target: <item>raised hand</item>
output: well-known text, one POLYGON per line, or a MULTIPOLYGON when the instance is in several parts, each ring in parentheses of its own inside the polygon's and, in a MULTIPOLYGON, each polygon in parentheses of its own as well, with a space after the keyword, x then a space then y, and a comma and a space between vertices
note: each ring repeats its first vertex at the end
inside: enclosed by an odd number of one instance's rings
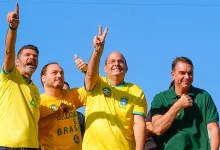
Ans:
POLYGON ((97 52, 102 52, 104 48, 105 37, 106 37, 108 30, 108 28, 105 28, 104 32, 102 34, 102 26, 100 25, 99 27, 98 36, 95 36, 93 40, 94 50, 97 52))
POLYGON ((75 60, 75 64, 77 68, 83 72, 86 72, 87 70, 87 65, 81 58, 77 58, 79 57, 75 54, 74 56, 75 60))
POLYGON ((16 8, 14 12, 9 12, 7 16, 7 20, 9 24, 10 27, 16 29, 18 27, 19 23, 19 5, 20 4, 16 3, 16 8))

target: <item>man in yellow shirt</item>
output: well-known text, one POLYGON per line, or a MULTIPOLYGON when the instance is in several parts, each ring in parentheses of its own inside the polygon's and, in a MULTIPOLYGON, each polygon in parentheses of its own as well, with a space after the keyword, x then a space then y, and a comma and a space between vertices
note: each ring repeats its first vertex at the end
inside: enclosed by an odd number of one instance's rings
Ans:
POLYGON ((146 99, 144 94, 141 88, 136 85, 124 81, 125 75, 128 70, 126 60, 122 54, 118 52, 113 52, 107 57, 104 69, 107 74, 107 78, 99 76, 99 66, 104 47, 104 41, 107 34, 107 27, 102 35, 102 27, 100 25, 98 36, 95 36, 93 42, 94 46, 94 50, 89 62, 87 71, 85 79, 85 87, 89 94, 87 98, 86 109, 86 130, 83 141, 83 150, 144 150, 145 134, 145 117, 147 109, 146 99))
POLYGON ((82 139, 76 109, 84 105, 85 105, 86 101, 87 93, 83 87, 78 89, 78 88, 63 90, 62 89, 64 85, 64 73, 62 68, 56 63, 49 63, 42 68, 41 75, 41 80, 44 87, 44 94, 41 95, 40 115, 39 128, 39 137, 40 141, 41 149, 46 150, 82 150, 82 139))
POLYGON ((16 37, 19 21, 19 6, 20 5, 16 4, 16 8, 14 12, 8 13, 7 18, 8 24, 9 22, 9 27, 6 38, 4 58, 3 66, 1 70, 0 79, 1 82, 0 87, 0 150, 18 149, 29 150, 29 149, 34 150, 38 149, 38 122, 40 113, 39 110, 40 101, 40 97, 38 89, 35 85, 31 80, 32 75, 35 71, 38 65, 38 55, 39 53, 38 48, 32 45, 25 45, 19 50, 17 55, 16 64, 15 63, 15 49, 16 37))

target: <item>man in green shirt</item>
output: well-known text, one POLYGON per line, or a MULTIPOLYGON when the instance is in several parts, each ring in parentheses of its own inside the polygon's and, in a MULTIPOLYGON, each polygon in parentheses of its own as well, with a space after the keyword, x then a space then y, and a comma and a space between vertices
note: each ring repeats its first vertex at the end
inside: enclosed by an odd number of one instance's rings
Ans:
POLYGON ((220 137, 219 132, 219 127, 218 123, 219 119, 218 113, 215 105, 209 93, 202 89, 197 88, 192 86, 193 78, 193 64, 191 60, 185 57, 177 57, 172 64, 172 70, 171 74, 173 79, 173 84, 171 88, 156 95, 152 102, 152 109, 151 107, 153 129, 154 133, 158 135, 158 149, 173 150, 207 150, 209 146, 209 140, 207 128, 209 130, 211 139, 210 144, 212 150, 218 150, 219 146, 220 137))

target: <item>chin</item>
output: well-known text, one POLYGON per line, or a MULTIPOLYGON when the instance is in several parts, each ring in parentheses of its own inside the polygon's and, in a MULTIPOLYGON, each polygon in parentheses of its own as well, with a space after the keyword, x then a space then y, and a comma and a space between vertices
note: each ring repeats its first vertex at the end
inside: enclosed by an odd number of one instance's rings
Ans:
POLYGON ((34 73, 36 69, 25 69, 24 72, 29 74, 33 74, 34 73))
POLYGON ((191 84, 186 84, 182 85, 182 88, 190 88, 191 86, 191 84))
POLYGON ((54 86, 56 87, 54 88, 61 89, 63 88, 63 85, 59 84, 54 86))

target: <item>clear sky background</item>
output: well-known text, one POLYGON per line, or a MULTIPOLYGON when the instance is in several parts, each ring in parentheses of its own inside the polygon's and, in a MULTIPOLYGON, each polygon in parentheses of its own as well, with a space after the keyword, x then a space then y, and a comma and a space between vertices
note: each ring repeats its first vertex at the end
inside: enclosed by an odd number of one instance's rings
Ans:
MULTIPOLYGON (((100 75, 105 75, 104 68, 104 60, 109 53, 115 51, 119 51, 124 54, 127 59, 129 70, 126 76, 126 81, 136 84, 143 88, 146 95, 149 106, 155 94, 167 89, 171 80, 171 63, 174 58, 178 56, 185 56, 190 58, 193 62, 195 67, 194 72, 194 86, 202 88, 208 91, 212 96, 219 112, 220 110, 219 92, 220 65, 219 53, 220 49, 220 0, 207 1, 201 0, 178 0, 180 1, 172 0, 107 0, 17 0, 20 5, 20 24, 17 38, 16 53, 21 46, 28 44, 33 44, 39 47, 40 52, 38 69, 33 76, 33 80, 39 88, 42 94, 44 91, 40 81, 40 72, 42 68, 46 63, 54 61, 58 62, 63 68, 65 72, 65 79, 69 82, 71 87, 79 87, 83 86, 84 74, 77 70, 74 63, 74 54, 78 54, 87 63, 93 51, 93 38, 98 32, 98 26, 101 24, 109 29, 101 62, 100 71, 100 75)), ((0 49, 2 49, 0 56, 0 62, 3 62, 5 36, 7 31, 8 25, 6 19, 7 13, 15 9, 16 0, 0 0, 0 49)), ((84 113, 84 107, 79 110, 84 113)))

